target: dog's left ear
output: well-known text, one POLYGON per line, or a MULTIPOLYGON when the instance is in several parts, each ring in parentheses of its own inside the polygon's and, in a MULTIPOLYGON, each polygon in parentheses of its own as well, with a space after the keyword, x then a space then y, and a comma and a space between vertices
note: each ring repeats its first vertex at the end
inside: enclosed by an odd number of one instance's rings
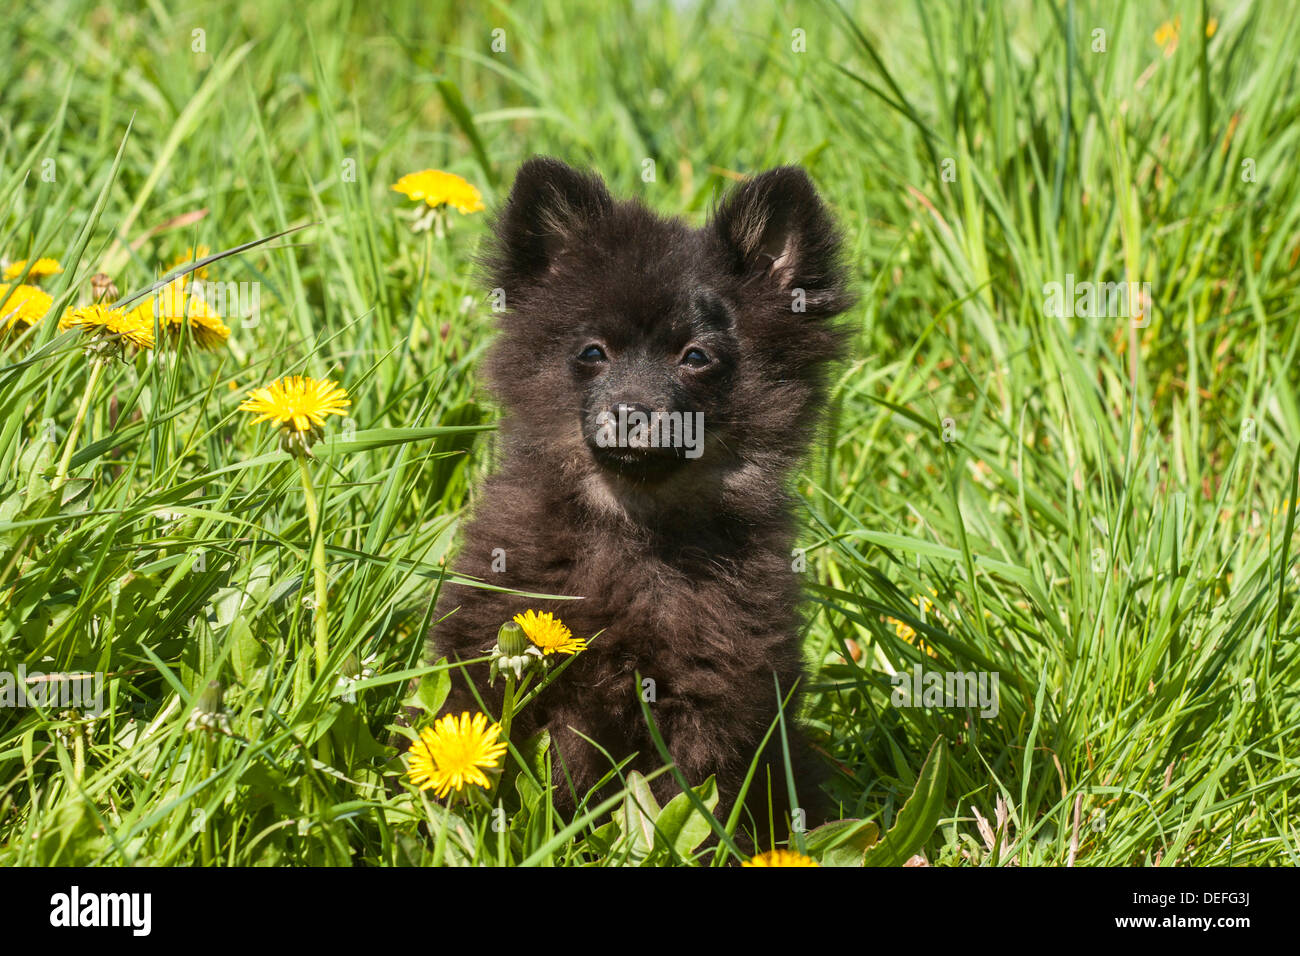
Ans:
POLYGON ((722 201, 709 224, 721 241, 730 271, 743 279, 761 281, 784 293, 803 289, 807 311, 822 314, 837 314, 849 305, 841 262, 839 233, 808 175, 800 167, 788 166, 771 169, 735 188, 722 201))

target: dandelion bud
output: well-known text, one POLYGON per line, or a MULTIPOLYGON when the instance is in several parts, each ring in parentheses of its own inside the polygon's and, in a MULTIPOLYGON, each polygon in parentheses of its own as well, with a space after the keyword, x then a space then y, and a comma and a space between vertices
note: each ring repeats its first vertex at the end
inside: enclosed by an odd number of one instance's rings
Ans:
POLYGON ((535 666, 543 666, 541 651, 530 643, 524 630, 517 623, 510 621, 502 625, 498 633, 498 641, 492 652, 489 674, 490 681, 494 683, 499 673, 512 673, 516 680, 522 680, 524 673, 535 666))
POLYGON ((196 709, 208 713, 217 713, 222 710, 223 698, 223 688, 220 682, 214 680, 208 684, 200 696, 196 709))
POLYGON ((354 652, 349 654, 342 664, 341 673, 346 677, 352 680, 360 680, 362 670, 361 663, 354 652))
POLYGON ((522 655, 529 645, 523 629, 512 620, 503 624, 499 630, 497 645, 502 655, 510 657, 522 655))
POLYGON ((114 301, 119 297, 120 293, 111 276, 101 272, 92 276, 90 280, 92 294, 94 302, 114 301))
POLYGON ((335 695, 347 702, 356 703, 356 694, 355 685, 362 681, 375 676, 375 670, 368 665, 374 660, 374 656, 361 660, 355 652, 349 654, 343 663, 340 674, 335 686, 335 695))
POLYGON ((220 682, 214 680, 204 689, 191 713, 186 725, 186 731, 201 729, 229 734, 231 730, 229 714, 223 707, 223 688, 220 682))

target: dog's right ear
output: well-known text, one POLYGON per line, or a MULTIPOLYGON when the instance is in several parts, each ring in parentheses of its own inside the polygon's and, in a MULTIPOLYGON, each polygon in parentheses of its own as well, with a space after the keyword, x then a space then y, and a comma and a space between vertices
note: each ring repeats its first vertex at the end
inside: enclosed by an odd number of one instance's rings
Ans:
POLYGON ((613 210, 613 200, 599 176, 581 172, 556 159, 537 157, 525 162, 518 171, 507 202, 498 214, 493 225, 495 243, 487 261, 495 284, 505 290, 508 296, 539 277, 547 270, 562 247, 588 225, 613 210))

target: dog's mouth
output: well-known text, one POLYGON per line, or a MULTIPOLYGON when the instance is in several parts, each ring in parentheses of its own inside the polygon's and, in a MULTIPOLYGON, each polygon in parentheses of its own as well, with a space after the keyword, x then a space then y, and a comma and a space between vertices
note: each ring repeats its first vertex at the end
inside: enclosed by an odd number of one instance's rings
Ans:
POLYGON ((636 404, 620 404, 585 420, 583 435, 592 457, 604 473, 633 483, 646 484, 660 482, 682 467, 687 461, 699 457, 703 449, 704 425, 702 412, 662 411, 636 404))
POLYGON ((686 462, 682 449, 667 447, 602 447, 591 445, 592 457, 603 470, 622 479, 643 484, 662 481, 686 462))

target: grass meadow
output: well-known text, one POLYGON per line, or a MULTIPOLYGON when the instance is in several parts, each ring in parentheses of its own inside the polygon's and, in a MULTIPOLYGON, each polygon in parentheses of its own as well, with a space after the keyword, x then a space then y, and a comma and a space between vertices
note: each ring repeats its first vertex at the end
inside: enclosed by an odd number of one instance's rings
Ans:
POLYGON ((497 205, 521 160, 542 153, 599 170, 613 190, 698 224, 731 182, 779 163, 803 164, 844 227, 856 294, 853 357, 837 370, 825 427, 797 481, 811 686, 804 719, 830 770, 825 789, 845 823, 789 835, 789 847, 838 865, 1293 865, 1300 860, 1300 663, 1296 512, 1300 427, 1296 269, 1300 256, 1300 16, 1288 2, 615 2, 119 4, 53 0, 9 10, 0 49, 0 254, 7 262, 51 256, 64 270, 40 279, 49 311, 7 326, 0 343, 0 689, 0 860, 4 865, 724 865, 735 860, 733 819, 711 820, 709 791, 652 807, 639 777, 567 820, 551 811, 539 747, 514 740, 507 780, 449 804, 412 785, 392 727, 403 703, 436 708, 449 674, 421 657, 435 597, 492 454, 496 412, 478 379, 495 315, 473 266, 490 218, 447 210, 421 230, 423 206, 389 188, 405 173, 432 167, 461 175, 497 205), (58 329, 64 309, 145 293, 198 246, 212 249, 208 278, 241 290, 223 314, 230 336, 209 349, 193 331, 111 359, 87 354, 85 335, 58 329), (239 403, 285 374, 334 379, 351 399, 302 471, 239 403), (896 706, 896 682, 919 672, 996 674, 998 706, 896 706), (56 694, 82 674, 102 674, 102 707, 56 694), (1142 290, 1119 309, 1111 283, 1142 290))

